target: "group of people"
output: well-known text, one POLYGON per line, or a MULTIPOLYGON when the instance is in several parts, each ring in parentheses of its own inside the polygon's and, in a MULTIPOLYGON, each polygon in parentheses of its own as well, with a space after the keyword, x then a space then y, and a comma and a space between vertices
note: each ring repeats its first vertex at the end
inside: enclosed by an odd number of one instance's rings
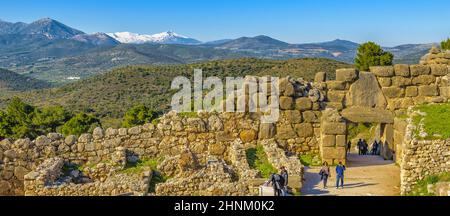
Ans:
MULTIPOLYGON (((342 164, 342 162, 338 162, 340 163, 337 165, 335 170, 336 174, 336 188, 337 190, 340 186, 343 190, 344 186, 344 173, 346 169, 345 165, 342 164)), ((326 189, 327 187, 328 178, 332 177, 331 176, 330 168, 327 162, 324 162, 319 174, 321 176, 321 180, 323 183, 323 188, 326 189)))
MULTIPOLYGON (((376 139, 370 147, 369 146, 366 141, 367 140, 361 139, 359 139, 357 143, 358 153, 360 155, 379 155, 380 151, 381 141, 377 142, 376 139)), ((351 146, 351 142, 349 140, 347 148, 348 153, 350 153, 351 146)))
POLYGON ((366 141, 367 140, 359 139, 357 144, 358 150, 358 154, 361 155, 378 155, 380 150, 381 142, 373 141, 373 143, 369 152, 369 146, 366 141))
POLYGON ((287 196, 288 194, 288 180, 289 176, 287 171, 285 167, 283 166, 281 167, 280 168, 280 173, 274 173, 270 175, 270 180, 265 183, 266 185, 270 183, 272 185, 274 192, 274 196, 287 196))

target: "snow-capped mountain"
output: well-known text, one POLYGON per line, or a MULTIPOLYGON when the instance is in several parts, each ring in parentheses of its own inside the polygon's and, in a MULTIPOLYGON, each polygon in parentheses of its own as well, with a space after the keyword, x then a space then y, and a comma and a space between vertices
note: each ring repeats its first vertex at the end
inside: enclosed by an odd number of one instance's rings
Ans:
POLYGON ((145 43, 168 44, 180 44, 193 45, 200 44, 203 43, 195 39, 191 38, 175 33, 171 31, 166 31, 168 32, 164 32, 152 35, 138 34, 136 33, 126 32, 108 33, 109 36, 113 38, 122 43, 141 44, 145 43))

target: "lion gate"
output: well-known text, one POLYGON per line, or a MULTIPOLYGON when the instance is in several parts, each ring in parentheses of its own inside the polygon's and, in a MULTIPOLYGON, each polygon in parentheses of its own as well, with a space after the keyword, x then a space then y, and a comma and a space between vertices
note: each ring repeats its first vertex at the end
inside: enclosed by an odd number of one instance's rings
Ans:
POLYGON ((371 67, 369 72, 360 72, 355 69, 340 69, 336 71, 336 79, 327 81, 324 73, 317 73, 315 79, 315 85, 320 86, 326 94, 325 106, 322 112, 320 140, 320 153, 323 160, 335 165, 338 161, 346 162, 347 127, 349 123, 372 123, 377 125, 375 138, 383 142, 381 149, 381 157, 396 160, 396 151, 402 148, 394 143, 402 143, 398 140, 394 142, 394 118, 401 115, 405 115, 408 108, 415 105, 427 103, 439 103, 447 101, 449 93, 447 74, 448 70, 447 65, 433 64, 435 65, 402 65, 371 67))

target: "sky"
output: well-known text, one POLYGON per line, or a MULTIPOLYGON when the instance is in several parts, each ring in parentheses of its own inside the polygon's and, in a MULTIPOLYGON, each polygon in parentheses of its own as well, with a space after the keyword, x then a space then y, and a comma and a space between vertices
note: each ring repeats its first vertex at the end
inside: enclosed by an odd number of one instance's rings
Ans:
POLYGON ((38 19, 48 17, 55 19, 67 25, 88 33, 99 32, 113 32, 126 31, 144 34, 152 34, 170 30, 203 41, 209 41, 221 39, 232 39, 244 36, 266 35, 290 43, 303 43, 328 41, 336 39, 343 39, 357 42, 374 41, 384 46, 391 46, 410 43, 423 43, 438 42, 450 36, 450 0, 379 0, 375 1, 357 0, 171 0, 167 1, 157 0, 50 0, 2 0, 0 4, 0 19, 5 21, 16 22, 20 21, 29 23, 38 19))

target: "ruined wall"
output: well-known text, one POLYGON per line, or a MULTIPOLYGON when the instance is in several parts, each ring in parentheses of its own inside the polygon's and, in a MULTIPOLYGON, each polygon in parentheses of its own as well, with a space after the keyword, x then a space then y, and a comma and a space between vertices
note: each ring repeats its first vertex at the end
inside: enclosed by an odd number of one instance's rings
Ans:
MULTIPOLYGON (((58 157, 67 162, 82 164, 94 164, 111 159, 119 146, 126 149, 127 158, 164 158, 168 160, 175 156, 181 156, 187 151, 192 154, 199 168, 205 167, 210 157, 215 157, 221 160, 230 161, 230 147, 237 138, 241 140, 245 149, 256 146, 259 140, 273 139, 277 146, 296 156, 301 153, 318 153, 319 149, 317 140, 314 133, 314 127, 319 127, 318 120, 320 113, 317 107, 318 95, 309 95, 310 86, 305 85, 306 82, 285 79, 285 86, 282 92, 283 103, 280 122, 276 124, 260 124, 260 113, 213 113, 199 112, 196 116, 188 117, 171 112, 160 118, 158 125, 148 124, 127 129, 106 129, 96 128, 92 134, 83 134, 79 137, 73 136, 64 137, 60 134, 54 133, 39 137, 35 140, 23 139, 13 141, 8 139, 1 141, 0 146, 0 194, 9 195, 24 195, 24 176, 28 173, 37 169, 42 162, 47 159, 58 157), (294 106, 294 101, 301 98, 301 102, 294 106), (316 104, 312 101, 317 97, 316 104)), ((176 163, 165 162, 171 172, 175 173, 180 172, 174 166, 183 166, 178 163, 185 158, 176 158, 176 163)), ((290 172, 298 174, 302 172, 292 170, 290 172)), ((282 162, 274 165, 281 166, 282 162)))
POLYGON ((411 107, 408 111, 408 118, 404 120, 399 119, 396 129, 401 133, 404 128, 403 138, 401 144, 402 151, 400 165, 401 193, 406 194, 411 191, 412 187, 420 180, 422 180, 427 176, 440 174, 446 172, 450 172, 450 139, 444 140, 424 140, 419 137, 422 129, 420 125, 415 125, 413 122, 413 116, 418 114, 411 107))

